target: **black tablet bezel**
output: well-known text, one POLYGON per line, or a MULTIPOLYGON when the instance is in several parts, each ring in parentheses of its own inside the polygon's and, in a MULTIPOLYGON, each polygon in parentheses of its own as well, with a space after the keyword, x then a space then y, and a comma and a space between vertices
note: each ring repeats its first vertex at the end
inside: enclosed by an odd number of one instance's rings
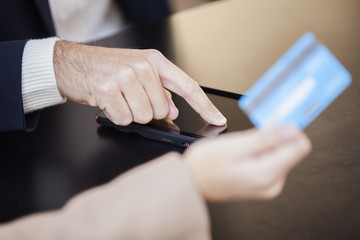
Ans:
MULTIPOLYGON (((132 123, 126 126, 117 125, 112 122, 105 115, 101 110, 96 116, 97 123, 106 126, 114 128, 122 132, 131 133, 137 133, 143 137, 167 143, 174 144, 178 146, 187 147, 192 143, 199 139, 205 137, 198 134, 184 131, 180 130, 178 131, 160 126, 155 125, 132 123)), ((206 87, 202 87, 205 93, 211 94, 219 96, 228 98, 237 101, 242 95, 234 93, 210 88, 206 87)))

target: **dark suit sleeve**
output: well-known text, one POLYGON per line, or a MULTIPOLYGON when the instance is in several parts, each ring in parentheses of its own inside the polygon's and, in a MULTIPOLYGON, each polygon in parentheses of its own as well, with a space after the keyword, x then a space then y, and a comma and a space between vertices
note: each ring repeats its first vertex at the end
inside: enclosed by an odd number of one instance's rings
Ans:
POLYGON ((136 24, 140 24, 140 25, 149 23, 157 21, 166 17, 170 15, 171 11, 167 0, 117 0, 126 17, 132 22, 136 24))
POLYGON ((22 96, 21 81, 22 59, 23 51, 27 40, 20 40, 18 41, 0 42, 0 107, 1 112, 0 125, 0 132, 8 131, 21 130, 25 129, 30 130, 35 127, 37 120, 37 116, 34 115, 25 117, 23 107, 22 96))

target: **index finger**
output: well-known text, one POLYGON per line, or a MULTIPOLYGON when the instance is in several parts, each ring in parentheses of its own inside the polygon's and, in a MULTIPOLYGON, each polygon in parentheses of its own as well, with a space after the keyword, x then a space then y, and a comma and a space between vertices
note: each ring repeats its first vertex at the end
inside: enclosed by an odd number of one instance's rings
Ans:
POLYGON ((163 56, 159 58, 157 67, 160 78, 164 87, 172 91, 180 96, 185 99, 194 110, 199 113, 201 117, 209 123, 215 125, 220 126, 226 124, 226 119, 210 100, 201 88, 197 82, 190 77, 184 72, 179 68, 163 56))

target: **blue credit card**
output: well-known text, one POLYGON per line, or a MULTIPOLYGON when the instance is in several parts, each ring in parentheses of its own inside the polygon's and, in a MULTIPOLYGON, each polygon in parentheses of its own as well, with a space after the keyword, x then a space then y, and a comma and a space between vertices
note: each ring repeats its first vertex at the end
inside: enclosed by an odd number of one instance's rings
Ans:
POLYGON ((276 125, 277 126, 292 123, 303 129, 307 126, 333 101, 351 84, 351 75, 326 47, 318 41, 313 33, 308 32, 303 35, 244 95, 239 100, 239 107, 244 111, 255 126, 259 128, 276 125))

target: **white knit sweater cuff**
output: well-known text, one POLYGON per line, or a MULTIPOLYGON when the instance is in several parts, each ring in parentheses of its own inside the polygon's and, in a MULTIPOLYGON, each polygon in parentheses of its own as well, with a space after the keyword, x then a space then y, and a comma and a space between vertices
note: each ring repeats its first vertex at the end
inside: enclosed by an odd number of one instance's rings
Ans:
POLYGON ((53 64, 53 52, 55 43, 60 39, 56 38, 46 38, 48 39, 34 40, 29 40, 26 44, 24 50, 22 62, 22 92, 24 113, 27 113, 47 107, 66 102, 66 99, 61 96, 57 87, 53 64))

